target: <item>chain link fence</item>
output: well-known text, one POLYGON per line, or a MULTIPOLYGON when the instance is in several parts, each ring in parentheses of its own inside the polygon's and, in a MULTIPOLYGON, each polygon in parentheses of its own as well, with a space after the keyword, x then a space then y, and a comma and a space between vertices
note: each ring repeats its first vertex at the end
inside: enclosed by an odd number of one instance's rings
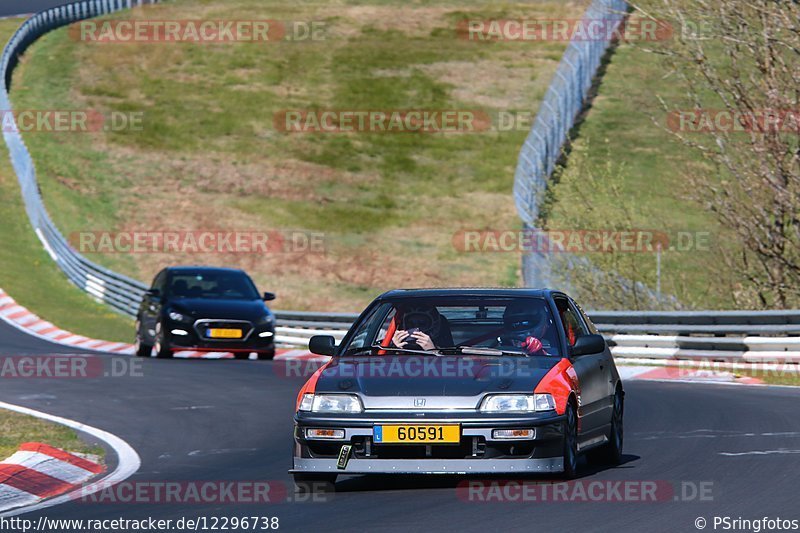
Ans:
MULTIPOLYGON (((543 100, 531 130, 521 149, 515 174, 513 193, 517 210, 526 230, 535 228, 549 179, 562 155, 562 150, 578 117, 584 109, 590 94, 594 78, 611 43, 613 32, 624 20, 629 6, 622 0, 594 0, 584 14, 583 22, 602 21, 607 39, 572 37, 543 100)), ((551 257, 542 252, 533 252, 523 256, 523 279, 527 286, 543 287, 553 285, 553 267, 551 257)))

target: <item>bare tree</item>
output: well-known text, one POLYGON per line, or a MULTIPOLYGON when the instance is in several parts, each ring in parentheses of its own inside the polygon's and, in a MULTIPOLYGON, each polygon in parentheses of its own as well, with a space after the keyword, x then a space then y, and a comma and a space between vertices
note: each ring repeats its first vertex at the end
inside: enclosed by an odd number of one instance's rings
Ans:
POLYGON ((717 170, 715 175, 690 175, 689 179, 695 195, 739 240, 740 251, 724 253, 726 261, 741 273, 743 281, 733 294, 741 306, 785 308, 800 305, 800 107, 800 2, 787 0, 643 0, 634 7, 638 15, 673 25, 673 38, 659 46, 646 45, 649 50, 662 56, 673 80, 678 79, 687 98, 680 102, 661 100, 668 117, 666 128, 690 149, 699 151, 717 170))

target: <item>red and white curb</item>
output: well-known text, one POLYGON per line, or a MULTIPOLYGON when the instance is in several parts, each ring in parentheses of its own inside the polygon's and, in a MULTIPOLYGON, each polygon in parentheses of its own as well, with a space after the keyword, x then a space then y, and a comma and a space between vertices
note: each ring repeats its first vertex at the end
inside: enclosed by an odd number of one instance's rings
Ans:
MULTIPOLYGON (((90 478, 97 475, 93 470, 97 470, 97 463, 75 456, 75 459, 65 460, 70 454, 56 456, 60 451, 49 454, 46 448, 31 446, 32 449, 22 449, 4 463, 16 458, 7 469, 11 470, 23 465, 30 470, 35 470, 38 474, 27 474, 20 479, 18 473, 9 477, 18 485, 3 481, 0 490, 8 490, 9 495, 13 489, 25 494, 17 493, 20 499, 14 501, 15 508, 10 510, 5 501, 0 500, 0 517, 9 517, 50 507, 73 500, 77 491, 82 496, 87 496, 126 480, 140 469, 141 461, 135 450, 124 440, 108 432, 76 421, 4 402, 0 402, 0 409, 5 409, 63 425, 87 434, 106 444, 116 455, 116 465, 112 471, 100 479, 86 483, 90 478), (58 480, 44 484, 32 483, 22 486, 21 479, 31 481, 34 476, 41 480, 45 476, 58 480), (90 476, 84 479, 82 471, 90 472, 90 476), (59 490, 69 484, 65 492, 59 490)), ((0 479, 6 478, 0 471, 0 479)))
POLYGON ((618 365, 618 371, 622 380, 644 380, 690 382, 695 383, 718 383, 752 385, 759 385, 764 384, 763 380, 756 378, 739 376, 734 372, 723 370, 685 368, 673 365, 657 366, 640 366, 618 365))
POLYGON ((23 443, 15 454, 0 463, 0 512, 33 504, 49 498, 73 491, 95 476, 105 472, 105 467, 98 463, 42 443, 23 443))
MULTIPOLYGON (((42 319, 24 307, 16 303, 14 299, 0 288, 0 320, 26 333, 46 341, 66 346, 114 354, 134 355, 134 345, 127 343, 120 343, 94 339, 72 333, 62 329, 42 319)), ((233 358, 234 354, 227 352, 206 352, 185 350, 174 353, 175 358, 226 359, 233 358)), ((306 350, 298 349, 278 349, 275 359, 288 359, 315 360, 319 358, 306 350)))

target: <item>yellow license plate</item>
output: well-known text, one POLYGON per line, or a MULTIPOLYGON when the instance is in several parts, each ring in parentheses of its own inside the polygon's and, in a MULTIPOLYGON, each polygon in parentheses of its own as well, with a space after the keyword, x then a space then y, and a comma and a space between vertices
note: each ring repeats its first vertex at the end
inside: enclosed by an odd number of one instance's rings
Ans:
POLYGON ((376 444, 458 444, 461 438, 460 425, 376 425, 373 430, 373 439, 376 444))
POLYGON ((242 334, 241 330, 237 329, 225 329, 213 328, 208 330, 206 335, 210 338, 215 338, 236 339, 241 338, 242 334))

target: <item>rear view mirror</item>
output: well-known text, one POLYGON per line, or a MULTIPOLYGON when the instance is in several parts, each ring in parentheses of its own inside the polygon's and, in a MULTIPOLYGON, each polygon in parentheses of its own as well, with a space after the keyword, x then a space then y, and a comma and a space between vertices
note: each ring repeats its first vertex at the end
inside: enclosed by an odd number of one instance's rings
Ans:
POLYGON ((601 353, 605 350, 606 344, 602 335, 595 334, 593 335, 586 335, 578 338, 571 350, 572 356, 578 356, 601 353))
POLYGON ((325 335, 315 335, 310 338, 309 343, 309 349, 312 353, 320 355, 330 356, 334 355, 336 348, 335 343, 335 339, 333 336, 325 335))
POLYGON ((275 293, 269 292, 264 292, 263 295, 263 300, 266 301, 272 301, 276 299, 276 297, 275 293))

